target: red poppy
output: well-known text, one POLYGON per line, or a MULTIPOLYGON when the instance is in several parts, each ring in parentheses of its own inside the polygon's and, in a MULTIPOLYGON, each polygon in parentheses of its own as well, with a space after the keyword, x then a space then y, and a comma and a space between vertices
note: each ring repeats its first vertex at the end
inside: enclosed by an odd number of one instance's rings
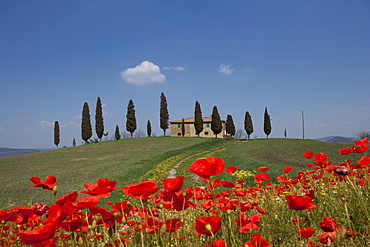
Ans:
POLYGON ((338 152, 342 155, 347 155, 353 152, 354 151, 350 148, 342 148, 344 149, 339 149, 338 152))
POLYGON ((269 242, 264 239, 260 234, 256 233, 255 233, 252 238, 252 240, 251 242, 247 242, 242 245, 242 246, 257 247, 272 247, 269 243, 269 242))
POLYGON ((41 242, 49 239, 54 237, 55 231, 56 229, 54 225, 50 224, 47 224, 35 229, 27 231, 24 231, 20 233, 20 237, 23 243, 27 245, 41 246, 40 245, 41 242))
POLYGON ((177 192, 181 190, 183 185, 184 179, 186 179, 182 176, 179 176, 175 178, 165 178, 163 182, 163 186, 165 191, 168 192, 177 192))
POLYGON ((284 170, 285 173, 288 173, 292 171, 293 170, 295 169, 292 167, 286 166, 286 168, 284 170))
POLYGON ((308 151, 303 154, 307 159, 311 159, 312 158, 314 153, 312 151, 308 151))
POLYGON ((211 176, 215 176, 221 174, 223 171, 226 165, 223 159, 216 157, 209 157, 204 159, 200 159, 193 163, 190 168, 190 171, 203 178, 206 179, 210 178, 211 176))
POLYGON ((69 215, 66 220, 61 223, 60 226, 61 227, 65 230, 68 231, 74 231, 78 229, 84 224, 86 223, 85 218, 87 218, 83 215, 77 214, 71 214, 73 215, 69 215))
POLYGON ((193 193, 180 191, 178 192, 167 192, 163 191, 161 194, 162 197, 161 197, 163 201, 170 202, 169 204, 165 204, 166 209, 174 209, 178 211, 182 211, 188 208, 188 207, 195 208, 196 208, 196 205, 190 201, 189 200, 193 197, 193 193))
POLYGON ((268 174, 264 173, 259 173, 255 175, 255 182, 258 183, 264 181, 270 180, 270 178, 268 174))
POLYGON ((270 168, 266 167, 260 167, 257 169, 261 172, 265 172, 270 168))
POLYGON ((368 145, 370 144, 369 139, 369 137, 365 137, 367 138, 364 138, 360 140, 355 141, 355 143, 357 146, 368 145))
POLYGON ((288 195, 285 197, 288 202, 288 205, 290 209, 295 210, 303 210, 308 209, 310 210, 316 208, 316 205, 311 201, 314 199, 308 196, 302 196, 288 195))
POLYGON ((238 168, 232 165, 228 166, 228 168, 226 169, 226 173, 231 174, 232 174, 238 170, 238 168))
POLYGON ((132 184, 125 186, 127 187, 122 188, 122 191, 127 195, 133 198, 137 198, 146 199, 151 195, 155 193, 159 190, 160 187, 156 187, 158 183, 158 181, 152 180, 144 180, 141 182, 136 184, 132 184))
POLYGON ((336 167, 333 169, 334 173, 341 176, 345 176, 349 174, 350 173, 348 169, 347 168, 342 166, 337 166, 339 167, 336 167))
POLYGON ((107 198, 110 196, 110 192, 121 187, 117 186, 119 187, 116 187, 116 181, 112 181, 106 178, 101 178, 97 180, 97 184, 84 184, 84 186, 89 190, 87 191, 80 191, 80 193, 84 193, 92 195, 98 195, 102 197, 107 198))
POLYGON ((295 232, 299 234, 297 235, 299 235, 303 238, 309 238, 313 235, 315 231, 314 228, 311 227, 307 228, 303 228, 303 227, 299 230, 295 232))
POLYGON ((327 161, 328 160, 328 156, 324 153, 319 153, 315 155, 314 156, 314 157, 316 164, 320 165, 327 161))
POLYGON ((78 193, 76 191, 72 193, 69 193, 66 195, 59 198, 55 203, 56 205, 63 206, 67 203, 74 202, 76 201, 78 197, 78 193))
POLYGON ((33 210, 36 215, 42 215, 46 213, 48 213, 49 209, 49 207, 47 205, 38 203, 35 203, 32 207, 33 210))
POLYGON ((324 244, 331 245, 335 240, 337 236, 336 237, 336 232, 324 232, 319 238, 318 236, 319 241, 324 244))
POLYGON ((323 231, 327 232, 331 232, 335 231, 335 230, 337 226, 336 220, 332 218, 328 217, 325 217, 320 223, 320 227, 323 231))
POLYGON ((210 216, 208 217, 200 217, 196 218, 195 228, 197 232, 198 235, 204 234, 203 235, 211 236, 218 232, 221 228, 221 223, 222 217, 214 216, 210 216))
POLYGON ((33 217, 33 219, 37 218, 37 219, 41 217, 36 216, 33 209, 30 207, 22 206, 12 207, 12 211, 18 212, 18 217, 16 221, 13 222, 16 224, 25 224, 27 223, 29 218, 33 217), (37 217, 34 217, 35 216, 37 217))
POLYGON ((169 219, 171 220, 166 220, 165 224, 166 226, 166 232, 172 232, 182 227, 185 224, 179 219, 169 219))
POLYGON ((214 241, 210 244, 206 244, 206 247, 226 247, 228 246, 226 242, 223 240, 216 240, 214 241))
POLYGON ((240 219, 239 220, 235 220, 235 222, 238 226, 239 227, 239 231, 243 233, 250 233, 249 229, 260 229, 259 224, 260 223, 259 220, 261 219, 261 215, 259 214, 252 215, 247 217, 244 213, 240 213, 239 215, 240 219))
POLYGON ((0 210, 0 222, 14 221, 17 220, 18 217, 16 212, 15 211, 5 210, 0 210))
POLYGON ((362 156, 358 162, 359 163, 360 163, 362 167, 369 167, 370 165, 370 156, 362 156))
POLYGON ((231 182, 227 181, 220 181, 220 183, 223 187, 234 188, 235 186, 235 184, 231 182))
POLYGON ((77 202, 77 207, 80 209, 92 208, 96 206, 96 205, 100 203, 101 197, 97 196, 84 196, 86 197, 81 197, 77 202))
POLYGON ((357 147, 352 147, 354 153, 363 153, 369 150, 369 147, 367 146, 359 146, 357 147))
POLYGON ((33 186, 28 189, 30 189, 36 187, 41 187, 48 190, 53 191, 53 189, 56 185, 56 177, 54 176, 47 176, 45 182, 42 181, 39 177, 35 176, 30 178, 31 182, 35 183, 34 184, 33 186))

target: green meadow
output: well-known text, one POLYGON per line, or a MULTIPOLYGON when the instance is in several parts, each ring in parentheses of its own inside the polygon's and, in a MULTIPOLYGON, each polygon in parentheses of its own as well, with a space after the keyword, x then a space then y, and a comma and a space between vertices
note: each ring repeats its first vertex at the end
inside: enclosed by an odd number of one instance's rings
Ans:
MULTIPOLYGON (((123 187, 129 184, 139 182, 143 179, 162 179, 167 176, 169 170, 177 164, 176 176, 192 176, 188 170, 191 164, 197 159, 208 156, 216 156, 224 159, 227 165, 234 165, 241 169, 256 172, 258 167, 265 166, 270 168, 267 172, 272 178, 282 174, 285 167, 290 166, 300 170, 305 170, 307 161, 302 154, 306 151, 312 151, 316 153, 322 152, 329 155, 329 160, 339 164, 346 158, 340 155, 336 150, 353 145, 349 143, 328 143, 312 140, 288 139, 256 139, 248 141, 244 140, 229 140, 205 138, 159 137, 139 138, 104 142, 28 154, 5 157, 0 158, 0 209, 6 209, 20 205, 31 205, 36 202, 47 204, 52 204, 55 199, 70 192, 85 190, 83 184, 93 184, 100 178, 107 178, 117 182, 117 186, 123 187), (33 185, 29 178, 37 176, 44 180, 47 175, 53 175, 57 177, 58 193, 54 199, 49 190, 44 192, 41 188, 27 189, 33 185)), ((120 189, 113 192, 109 200, 114 201, 119 201, 123 194, 120 189)), ((196 185, 201 181, 188 179, 186 186, 196 185)), ((223 178, 231 181, 236 180, 226 173, 223 178)), ((351 155, 352 160, 357 156, 351 155)))

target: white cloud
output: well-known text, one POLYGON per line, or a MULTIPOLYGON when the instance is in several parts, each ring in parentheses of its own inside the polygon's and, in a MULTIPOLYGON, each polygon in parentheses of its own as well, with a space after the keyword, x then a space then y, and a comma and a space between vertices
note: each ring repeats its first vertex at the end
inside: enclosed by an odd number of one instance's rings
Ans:
POLYGON ((137 85, 142 85, 150 83, 162 83, 166 80, 166 76, 162 74, 161 73, 159 66, 158 66, 151 62, 147 61, 143 61, 141 64, 133 68, 129 68, 124 71, 121 73, 122 77, 126 82, 131 83, 137 85))
MULTIPOLYGON (((56 122, 52 122, 43 120, 39 122, 39 125, 43 128, 54 128, 54 123, 56 122)), ((78 127, 81 125, 78 123, 76 123, 72 121, 67 121, 69 122, 60 123, 58 124, 62 127, 66 127, 70 126, 74 127, 78 127)))
POLYGON ((77 116, 73 116, 72 119, 80 119, 78 120, 82 119, 82 116, 81 115, 75 115, 77 116))
POLYGON ((346 121, 342 124, 347 125, 355 125, 355 122, 351 121, 346 121))
POLYGON ((233 73, 234 69, 233 67, 232 69, 232 65, 227 65, 221 64, 219 67, 219 72, 222 73, 229 75, 231 75, 233 73))
POLYGON ((77 123, 71 121, 67 121, 69 122, 62 123, 62 127, 66 127, 70 126, 75 127, 79 127, 80 125, 81 124, 77 123))
POLYGON ((182 66, 170 67, 165 66, 165 67, 162 68, 165 70, 172 70, 185 71, 186 69, 186 68, 182 66))
POLYGON ((39 125, 43 128, 54 127, 54 122, 46 121, 43 120, 39 122, 39 125))
POLYGON ((315 121, 314 126, 317 128, 323 128, 327 127, 327 124, 326 123, 316 122, 315 121))

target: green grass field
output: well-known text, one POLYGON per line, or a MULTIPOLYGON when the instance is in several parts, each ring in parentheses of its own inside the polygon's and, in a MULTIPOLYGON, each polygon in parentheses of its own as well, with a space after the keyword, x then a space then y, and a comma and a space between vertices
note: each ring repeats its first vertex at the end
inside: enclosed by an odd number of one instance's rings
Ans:
MULTIPOLYGON (((216 151, 213 155, 223 158, 228 165, 233 164, 241 169, 255 171, 260 166, 270 166, 269 174, 273 177, 282 173, 285 166, 291 166, 302 170, 308 162, 302 155, 305 151, 323 152, 328 154, 330 160, 339 163, 346 158, 338 154, 337 150, 352 145, 348 143, 324 143, 319 141, 291 139, 260 139, 248 141, 241 141, 203 138, 156 137, 152 138, 125 139, 118 141, 103 142, 75 147, 0 158, 0 208, 5 209, 20 205, 28 205, 36 202, 51 204, 56 200, 50 195, 50 191, 43 191, 39 188, 28 190, 33 184, 28 179, 33 176, 37 176, 44 180, 47 175, 56 175, 59 188, 57 197, 64 195, 69 192, 85 190, 83 183, 96 183, 97 179, 104 177, 116 181, 118 186, 122 187, 128 184, 137 182, 151 172, 156 166, 173 157, 192 157, 182 162, 177 171, 177 175, 190 176, 188 169, 192 162, 199 158, 207 156, 207 150, 216 151)), ((113 193, 109 200, 118 201, 122 194, 119 189, 113 193)), ((172 163, 167 165, 172 168, 172 163)))

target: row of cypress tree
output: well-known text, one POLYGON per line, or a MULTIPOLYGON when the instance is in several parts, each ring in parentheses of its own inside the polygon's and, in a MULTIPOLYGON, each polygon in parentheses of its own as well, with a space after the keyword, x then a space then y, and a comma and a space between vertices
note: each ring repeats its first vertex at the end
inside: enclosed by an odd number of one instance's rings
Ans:
MULTIPOLYGON (((83 106, 81 128, 81 136, 86 144, 92 136, 92 130, 91 117, 88 103, 86 101, 83 106)), ((103 136, 108 135, 104 131, 104 121, 101 100, 99 96, 96 103, 95 118, 95 130, 98 138, 101 142, 103 136)), ((163 131, 164 136, 166 135, 166 131, 169 127, 169 114, 167 101, 163 91, 160 96, 160 127, 163 131)), ((137 127, 134 102, 130 99, 127 107, 126 122, 126 130, 130 133, 131 139, 137 127)), ((198 137, 203 130, 203 121, 200 103, 196 100, 194 115, 194 125, 196 133, 198 137)), ((216 136, 222 132, 222 122, 216 105, 214 106, 212 112, 211 129, 216 136)), ((254 130, 251 116, 248 111, 245 114, 244 127, 249 139, 254 130)), ((227 115, 225 126, 225 129, 228 136, 234 136, 236 132, 234 123, 231 115, 227 115)), ((264 116, 264 131, 267 137, 271 132, 271 119, 266 106, 264 116)), ((54 143, 57 147, 60 142, 60 130, 58 121, 55 121, 54 128, 54 143)), ((147 126, 147 134, 150 138, 152 131, 151 123, 148 119, 147 126)), ((114 135, 116 140, 120 139, 121 135, 117 124, 114 135)), ((185 130, 183 122, 182 127, 182 135, 184 135, 185 130)), ((75 146, 75 138, 73 142, 75 146)))
MULTIPOLYGON (((194 119, 194 124, 196 135, 200 135, 203 130, 203 121, 201 108, 200 104, 197 100, 195 104, 194 119)), ((222 129, 222 122, 219 115, 218 111, 217 106, 214 106, 212 111, 211 122, 211 128, 217 139, 217 135, 221 133, 222 129)), ((250 136, 253 132, 253 125, 251 116, 248 110, 245 114, 244 124, 244 128, 248 136, 248 139, 250 139, 250 136)), ((230 136, 234 136, 236 132, 235 126, 231 115, 227 115, 225 126, 226 134, 230 136)), ((264 132, 268 139, 268 135, 270 135, 272 129, 271 124, 271 119, 266 106, 264 114, 264 132)), ((182 135, 184 136, 185 131, 182 127, 182 135)), ((181 126, 184 127, 184 122, 181 126)))
MULTIPOLYGON (((83 140, 87 143, 92 136, 92 131, 91 118, 89 110, 89 106, 87 102, 85 102, 83 108, 82 114, 81 131, 81 136, 83 140)), ((126 122, 126 129, 130 134, 132 138, 133 134, 137 128, 136 115, 135 107, 134 103, 132 99, 130 99, 127 107, 126 122)), ((166 97, 162 91, 160 98, 160 126, 166 136, 166 131, 169 126, 169 116, 166 97)), ((95 120, 95 127, 96 133, 100 141, 104 135, 104 125, 102 109, 102 105, 100 97, 98 97, 96 105, 95 120)), ((121 138, 121 137, 118 125, 116 125, 115 134, 115 139, 117 140, 121 138)), ((148 120, 147 125, 147 133, 150 138, 152 130, 150 120, 148 120)))

